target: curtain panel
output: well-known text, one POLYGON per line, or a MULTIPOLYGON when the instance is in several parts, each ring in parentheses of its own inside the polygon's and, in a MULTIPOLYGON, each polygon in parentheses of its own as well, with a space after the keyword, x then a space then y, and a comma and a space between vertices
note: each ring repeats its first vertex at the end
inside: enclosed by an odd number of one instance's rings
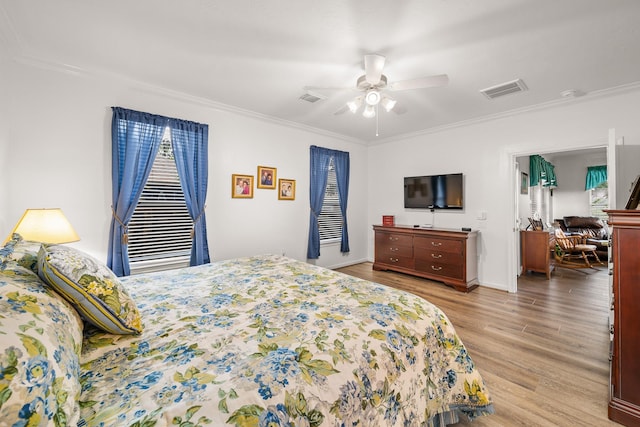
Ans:
POLYGON ((530 169, 529 174, 530 186, 535 186, 542 182, 542 187, 549 187, 553 188, 557 187, 557 179, 555 173, 555 166, 538 155, 532 155, 530 158, 530 169))
POLYGON ((128 224, 132 216, 152 167, 156 155, 159 148, 167 121, 164 117, 146 113, 124 109, 119 107, 112 107, 113 114, 112 121, 112 217, 109 236, 109 245, 107 259, 107 266, 118 276, 126 276, 130 274, 128 251, 127 247, 128 239, 128 224))
POLYGON ((350 167, 349 153, 316 146, 310 146, 310 209, 309 232, 307 255, 307 259, 317 259, 320 255, 320 239, 318 219, 321 213, 324 199, 330 162, 333 158, 335 168, 342 222, 341 245, 341 252, 345 253, 350 251, 349 246, 348 232, 346 211, 347 207, 350 167))
POLYGON ((601 165, 597 166, 587 167, 587 172, 585 186, 585 190, 589 190, 597 187, 608 180, 607 173, 607 165, 601 165))
POLYGON ((191 266, 200 265, 210 262, 206 230, 205 204, 208 180, 208 125, 176 119, 169 119, 169 126, 171 130, 172 145, 177 169, 188 210, 194 224, 192 234, 192 246, 190 262, 191 266))

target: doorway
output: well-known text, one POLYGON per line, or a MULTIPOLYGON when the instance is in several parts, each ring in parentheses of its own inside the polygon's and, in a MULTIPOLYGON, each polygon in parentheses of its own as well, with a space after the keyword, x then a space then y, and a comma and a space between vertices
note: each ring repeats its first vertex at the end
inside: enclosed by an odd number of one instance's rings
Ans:
POLYGON ((548 212, 546 227, 552 226, 553 219, 571 215, 578 216, 590 216, 589 205, 589 194, 584 189, 587 166, 607 164, 609 172, 610 189, 614 194, 610 199, 610 205, 615 207, 615 165, 615 143, 587 147, 570 149, 558 151, 511 153, 510 158, 510 163, 515 176, 511 181, 513 186, 511 193, 513 202, 514 221, 510 241, 511 255, 509 292, 517 292, 518 280, 521 273, 520 240, 520 230, 525 229, 531 216, 531 206, 530 201, 531 191, 525 192, 521 190, 524 174, 529 174, 529 156, 536 154, 543 156, 548 162, 561 167, 556 167, 556 175, 558 179, 558 187, 550 192, 548 212))

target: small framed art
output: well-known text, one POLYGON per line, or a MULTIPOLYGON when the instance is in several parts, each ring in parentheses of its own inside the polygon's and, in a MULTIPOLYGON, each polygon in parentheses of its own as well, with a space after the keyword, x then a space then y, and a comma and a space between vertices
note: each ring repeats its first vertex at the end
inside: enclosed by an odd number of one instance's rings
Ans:
POLYGON ((526 196, 529 192, 529 178, 527 173, 523 172, 521 172, 520 195, 521 194, 526 196))
POLYGON ((254 178, 252 175, 248 175, 232 174, 232 198, 253 198, 253 182, 254 178))
POLYGON ((278 182, 279 195, 278 198, 280 200, 295 200, 295 180, 289 179, 279 179, 278 182))
POLYGON ((258 172, 257 170, 258 180, 257 187, 265 189, 276 189, 276 168, 272 167, 262 166, 258 166, 258 172))

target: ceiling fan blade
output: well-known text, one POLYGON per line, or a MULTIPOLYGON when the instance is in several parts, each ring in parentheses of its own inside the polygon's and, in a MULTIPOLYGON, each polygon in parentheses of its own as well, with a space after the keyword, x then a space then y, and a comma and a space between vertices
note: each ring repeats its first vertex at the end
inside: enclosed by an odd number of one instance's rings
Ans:
POLYGON ((401 105, 396 105, 391 111, 398 115, 401 115, 406 113, 407 112, 407 108, 405 106, 401 105))
POLYGON ((441 75, 437 75, 426 77, 408 80, 393 82, 388 86, 390 90, 397 91, 425 88, 446 86, 450 80, 446 74, 441 75))
POLYGON ((374 85, 378 84, 380 81, 382 73, 386 58, 384 56, 375 54, 364 55, 365 74, 366 80, 369 84, 374 85))
POLYGON ((325 87, 321 86, 304 86, 302 89, 306 91, 308 90, 313 91, 324 91, 322 90, 330 91, 351 90, 354 88, 350 87, 341 87, 329 86, 325 87))
POLYGON ((346 104, 344 105, 334 112, 334 115, 339 115, 343 114, 347 111, 349 111, 349 108, 346 104))

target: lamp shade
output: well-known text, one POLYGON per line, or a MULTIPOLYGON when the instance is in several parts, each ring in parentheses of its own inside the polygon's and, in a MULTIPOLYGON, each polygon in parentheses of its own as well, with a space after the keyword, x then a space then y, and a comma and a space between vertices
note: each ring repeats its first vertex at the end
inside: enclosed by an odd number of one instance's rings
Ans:
POLYGON ((80 241, 79 237, 65 216, 60 208, 49 208, 45 209, 27 209, 6 240, 8 241, 14 233, 18 233, 26 240, 47 243, 66 243, 80 241))

